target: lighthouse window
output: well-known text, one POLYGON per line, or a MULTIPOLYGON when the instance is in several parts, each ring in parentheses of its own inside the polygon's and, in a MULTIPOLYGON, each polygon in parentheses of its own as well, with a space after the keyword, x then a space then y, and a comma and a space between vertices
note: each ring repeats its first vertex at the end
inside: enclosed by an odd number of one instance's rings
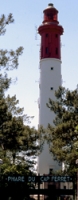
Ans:
POLYGON ((48 54, 49 50, 48 52, 48 48, 47 46, 45 50, 46 54, 48 54))
POLYGON ((53 15, 50 13, 48 13, 47 16, 49 19, 53 19, 53 15))
POLYGON ((66 186, 62 186, 64 187, 65 190, 66 188, 66 186))
POLYGON ((48 34, 46 34, 46 37, 48 37, 48 34))
POLYGON ((56 33, 55 37, 57 38, 58 36, 56 33))
POLYGON ((58 55, 58 48, 56 48, 56 55, 58 55))
POLYGON ((51 90, 53 90, 53 87, 51 87, 51 90))
POLYGON ((52 175, 53 173, 53 169, 51 167, 49 170, 49 175, 52 175))

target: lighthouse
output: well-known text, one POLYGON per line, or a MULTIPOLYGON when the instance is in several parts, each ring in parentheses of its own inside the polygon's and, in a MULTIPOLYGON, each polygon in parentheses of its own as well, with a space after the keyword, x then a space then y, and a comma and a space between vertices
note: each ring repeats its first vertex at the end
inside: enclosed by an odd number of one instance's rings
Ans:
MULTIPOLYGON (((53 121, 55 117, 54 113, 51 111, 49 109, 46 104, 49 102, 49 98, 52 98, 50 99, 55 100, 55 91, 57 91, 59 87, 62 83, 61 72, 61 36, 63 33, 63 28, 60 24, 59 26, 58 15, 58 11, 54 6, 52 3, 49 3, 47 8, 43 11, 43 21, 41 25, 39 26, 38 31, 41 37, 40 52, 40 76, 39 91, 40 89, 39 96, 40 94, 39 101, 39 126, 41 125, 45 128, 47 128, 48 124, 48 123, 52 125, 53 125, 53 121)), ((48 174, 52 171, 54 170, 55 171, 59 169, 58 163, 53 160, 53 156, 51 155, 49 151, 49 147, 46 141, 43 147, 43 150, 38 159, 38 173, 43 174, 48 174)))

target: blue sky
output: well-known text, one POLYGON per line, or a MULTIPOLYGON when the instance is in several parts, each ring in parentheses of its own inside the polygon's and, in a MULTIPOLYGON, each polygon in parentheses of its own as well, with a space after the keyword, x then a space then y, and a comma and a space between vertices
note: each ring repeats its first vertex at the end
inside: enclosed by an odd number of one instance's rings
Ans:
POLYGON ((56 8, 59 12, 59 21, 61 25, 62 25, 64 29, 64 33, 61 39, 62 45, 61 49, 62 59, 62 72, 63 86, 72 90, 76 88, 76 86, 78 83, 78 0, 72 1, 74 0, 65 1, 67 0, 27 0, 0 0, 0 12, 1 14, 5 14, 6 16, 10 13, 12 13, 14 17, 15 21, 15 22, 7 27, 7 31, 5 35, 6 36, 1 36, 0 41, 0 48, 6 49, 15 49, 20 46, 24 46, 24 51, 22 56, 20 57, 18 70, 13 71, 12 70, 10 74, 12 78, 18 77, 18 80, 16 84, 12 84, 8 92, 12 95, 16 94, 17 98, 19 101, 21 107, 24 107, 24 112, 30 116, 34 116, 34 118, 31 123, 31 125, 37 127, 38 123, 38 106, 37 102, 39 97, 39 59, 40 37, 41 36, 37 35, 35 27, 37 26, 37 27, 42 23, 43 19, 43 10, 47 7, 48 3, 53 3, 56 8))

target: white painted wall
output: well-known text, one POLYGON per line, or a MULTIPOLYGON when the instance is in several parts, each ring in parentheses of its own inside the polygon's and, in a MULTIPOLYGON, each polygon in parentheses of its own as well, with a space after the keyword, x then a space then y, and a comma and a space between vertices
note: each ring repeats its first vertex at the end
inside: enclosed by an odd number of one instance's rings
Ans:
MULTIPOLYGON (((47 128, 48 123, 52 124, 53 126, 53 120, 55 117, 54 113, 48 108, 47 109, 46 103, 48 103, 49 99, 50 98, 54 100, 55 100, 55 90, 58 90, 58 87, 61 86, 62 81, 61 78, 61 61, 58 59, 48 58, 46 59, 42 59, 40 62, 40 98, 39 115, 39 125, 43 125, 44 128, 47 128), (53 70, 51 70, 51 67, 53 67, 53 70), (51 87, 53 87, 53 90, 51 90, 51 87)), ((38 161, 38 172, 41 174, 47 174, 49 173, 49 169, 52 168, 55 170, 59 169, 58 168, 58 165, 53 159, 52 155, 50 155, 49 150, 49 148, 47 144, 45 143, 43 151, 40 155, 38 161)))

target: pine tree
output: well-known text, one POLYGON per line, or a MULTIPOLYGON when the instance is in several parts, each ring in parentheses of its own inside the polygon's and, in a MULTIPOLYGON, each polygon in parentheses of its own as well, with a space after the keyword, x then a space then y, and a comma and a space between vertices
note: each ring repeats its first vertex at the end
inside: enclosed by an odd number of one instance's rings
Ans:
MULTIPOLYGON (((29 126, 29 122, 30 122, 32 117, 29 117, 26 113, 26 115, 23 114, 24 108, 20 108, 19 105, 19 100, 17 100, 16 95, 12 96, 11 98, 9 94, 6 96, 5 94, 12 82, 12 79, 8 77, 8 71, 11 70, 17 69, 19 64, 19 56, 22 55, 23 51, 23 47, 20 47, 15 50, 0 49, 0 159, 2 159, 3 163, 0 167, 0 179, 2 175, 11 175, 15 174, 16 175, 18 174, 23 175, 27 175, 35 173, 34 168, 34 166, 36 163, 35 159, 42 149, 43 145, 43 138, 41 133, 43 132, 42 126, 38 131, 33 127, 32 128, 29 126), (38 140, 41 139, 40 145, 39 146, 38 140)), ((12 191, 11 199, 15 199, 19 198, 20 200, 29 199, 29 198, 26 193, 26 189, 28 189, 27 182, 25 185, 21 184, 20 185, 16 184, 10 187, 9 188, 7 183, 7 190, 9 191, 14 190, 14 195, 12 191), (19 196, 15 197, 18 189, 19 196)), ((14 22, 14 20, 12 14, 9 14, 7 18, 3 15, 1 16, 0 21, 0 35, 4 35, 5 34, 7 25, 14 22)), ((3 199, 7 199, 8 200, 9 194, 5 192, 6 187, 6 183, 1 189, 1 184, 0 186, 0 194, 2 190, 3 191, 2 193, 3 199), (8 196, 5 195, 7 194, 8 196)), ((1 179, 0 182, 1 183, 1 179)))
POLYGON ((68 90, 70 89, 66 89, 63 87, 59 87, 58 91, 55 92, 56 101, 49 99, 49 103, 47 105, 50 110, 55 113, 54 126, 53 126, 50 124, 48 124, 48 131, 47 140, 49 144, 50 148, 50 152, 53 153, 54 157, 54 159, 58 161, 59 163, 64 162, 67 168, 66 170, 67 170, 73 173, 77 170, 76 164, 76 160, 78 157, 78 128, 75 127, 78 127, 78 94, 77 89, 73 91, 68 90))
MULTIPOLYGON (((8 71, 11 70, 17 69, 19 64, 19 56, 22 55, 23 51, 23 47, 20 47, 15 50, 9 50, 11 51, 1 49, 0 52, 0 157, 3 161, 3 165, 1 167, 4 174, 9 173, 23 173, 27 174, 31 172, 30 168, 34 166, 35 160, 34 158, 38 155, 43 142, 41 142, 41 147, 38 145, 38 141, 41 130, 41 128, 38 132, 34 127, 32 129, 28 124, 28 122, 33 118, 23 114, 24 108, 20 108, 19 105, 19 100, 16 99, 16 95, 10 97, 9 93, 7 97, 5 95, 6 89, 7 91, 10 86, 12 82, 11 78, 8 78, 8 71)), ((6 30, 6 26, 14 22, 14 20, 12 14, 9 14, 7 18, 3 15, 1 16, 0 21, 0 35, 1 35, 5 34, 6 30)))

